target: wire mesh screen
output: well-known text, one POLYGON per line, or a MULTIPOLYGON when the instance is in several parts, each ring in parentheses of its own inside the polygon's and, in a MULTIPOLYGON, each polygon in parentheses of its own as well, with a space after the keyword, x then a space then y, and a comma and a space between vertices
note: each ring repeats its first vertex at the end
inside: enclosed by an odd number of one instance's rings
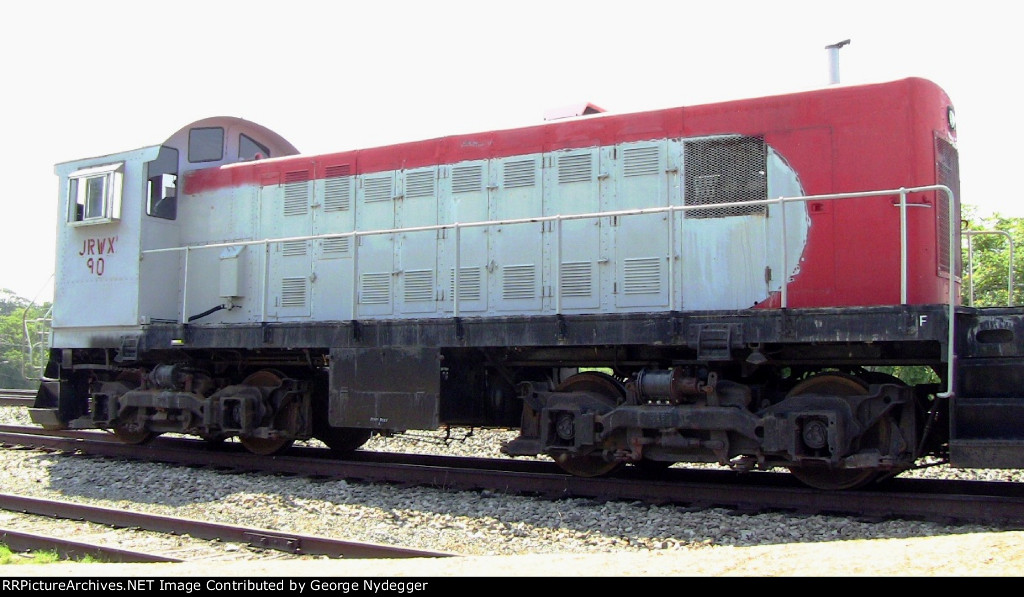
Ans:
MULTIPOLYGON (((684 206, 712 206, 728 203, 767 199, 767 148, 762 138, 735 136, 687 141, 685 148, 685 177, 684 206)), ((766 213, 766 205, 752 205, 748 206, 714 207, 686 211, 687 218, 715 218, 766 213)))

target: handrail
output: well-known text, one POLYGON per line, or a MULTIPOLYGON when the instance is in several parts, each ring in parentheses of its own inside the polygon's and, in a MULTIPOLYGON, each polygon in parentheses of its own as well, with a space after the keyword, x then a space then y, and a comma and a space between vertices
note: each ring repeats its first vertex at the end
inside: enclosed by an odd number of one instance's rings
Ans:
MULTIPOLYGON (((785 205, 789 203, 815 201, 827 201, 899 195, 900 223, 900 286, 901 304, 907 304, 908 270, 907 208, 931 206, 907 203, 907 194, 933 191, 946 193, 950 206, 949 253, 951 261, 955 264, 957 231, 953 192, 944 184, 886 190, 783 197, 702 205, 677 205, 564 215, 557 215, 473 222, 460 222, 410 227, 308 235, 246 241, 234 241, 145 250, 142 254, 152 254, 185 251, 183 303, 187 303, 188 289, 188 263, 191 253, 197 250, 243 246, 264 245, 263 278, 261 282, 262 321, 266 321, 266 302, 270 244, 298 241, 351 238, 353 250, 352 297, 351 320, 357 320, 358 258, 359 238, 376 235, 407 234, 417 232, 454 230, 455 245, 455 262, 453 304, 453 317, 459 318, 459 282, 461 259, 461 229, 478 228, 534 223, 555 223, 558 261, 553 282, 556 315, 561 315, 560 260, 562 245, 562 226, 565 221, 658 214, 667 214, 672 243, 676 213, 713 208, 718 209, 755 206, 780 205, 780 237, 783 274, 780 291, 780 307, 788 309, 788 287, 789 283, 785 205)), ((948 304, 947 391, 937 395, 944 398, 953 396, 955 385, 955 317, 956 295, 955 272, 951 264, 948 304)), ((675 259, 674 246, 669 244, 667 257, 670 263, 675 259)), ((187 304, 182 304, 182 324, 187 323, 187 304)), ((675 293, 670 293, 670 310, 675 310, 675 293)))
POLYGON ((968 251, 968 263, 967 270, 969 278, 969 304, 973 306, 974 302, 974 290, 973 249, 973 244, 972 240, 974 236, 985 235, 999 235, 1005 237, 1009 245, 1007 295, 1007 306, 1013 306, 1014 268, 1014 263, 1015 245, 1012 237, 1007 231, 991 230, 962 230, 961 233, 967 239, 968 251))

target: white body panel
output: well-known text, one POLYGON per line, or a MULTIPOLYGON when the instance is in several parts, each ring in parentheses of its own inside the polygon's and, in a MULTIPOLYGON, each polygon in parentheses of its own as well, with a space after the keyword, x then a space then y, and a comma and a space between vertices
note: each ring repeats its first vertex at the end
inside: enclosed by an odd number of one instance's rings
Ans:
MULTIPOLYGON (((140 259, 144 224, 142 213, 144 207, 140 201, 124 200, 121 195, 113 199, 118 202, 118 217, 106 220, 72 222, 69 187, 69 177, 90 168, 120 163, 123 195, 140 195, 145 186, 144 164, 156 157, 160 147, 149 147, 133 151, 59 164, 54 168, 59 178, 59 217, 57 229, 57 254, 52 328, 54 346, 82 346, 85 342, 117 344, 122 333, 137 328, 140 322, 140 259)), ((178 273, 172 270, 169 277, 178 273)))
MULTIPOLYGON (((321 173, 317 157, 289 161, 287 172, 272 166, 247 171, 239 183, 213 185, 196 194, 177 190, 174 214, 152 215, 153 174, 214 167, 225 180, 233 180, 245 137, 278 155, 292 155, 294 148, 266 129, 237 119, 217 118, 197 122, 175 133, 165 145, 60 165, 62 211, 70 216, 58 226, 59 265, 54 315, 54 346, 115 346, 145 323, 167 321, 199 325, 284 321, 342 321, 354 319, 433 318, 748 308, 766 299, 798 270, 810 223, 803 203, 790 203, 784 212, 787 238, 783 257, 782 209, 777 206, 708 217, 686 211, 577 217, 588 214, 684 206, 689 139, 665 139, 352 175, 353 166, 331 166, 321 173), (189 163, 192 130, 224 129, 224 152, 198 143, 204 155, 220 155, 221 162, 189 163), (85 183, 101 174, 120 195, 99 213, 85 183)), ((802 195, 799 179, 769 147, 741 184, 764 184, 769 197, 802 195)), ((707 174, 714 196, 719 174, 707 174)))
MULTIPOLYGON (((473 223, 666 207, 682 205, 683 140, 662 140, 609 147, 573 150, 312 181, 296 180, 274 185, 222 189, 190 198, 195 206, 182 217, 201 219, 184 240, 189 244, 218 243, 217 248, 190 250, 188 314, 200 313, 224 300, 216 294, 221 285, 220 243, 250 242, 237 264, 242 295, 232 299, 233 308, 205 317, 201 323, 451 317, 455 313, 454 272, 459 267, 458 315, 468 317, 565 313, 658 311, 750 308, 781 288, 783 262, 790 278, 798 271, 809 223, 803 203, 786 206, 787 256, 782 256, 780 207, 747 215, 694 218, 683 212, 507 223, 473 227, 473 223), (347 236, 354 232, 388 231, 384 234, 347 236)), ((766 171, 768 196, 796 196, 803 192, 793 171, 769 148, 766 171)))

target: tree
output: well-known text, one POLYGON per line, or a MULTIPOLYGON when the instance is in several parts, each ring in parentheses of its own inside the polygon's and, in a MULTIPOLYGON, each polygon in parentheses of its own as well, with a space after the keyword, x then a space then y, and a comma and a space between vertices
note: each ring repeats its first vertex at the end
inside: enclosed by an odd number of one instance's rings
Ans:
POLYGON ((49 316, 50 304, 34 305, 29 301, 16 295, 8 290, 0 290, 0 388, 11 389, 30 389, 38 386, 38 378, 45 364, 47 356, 47 341, 50 329, 49 316))
POLYGON ((975 306, 1003 306, 1020 304, 1024 296, 1020 288, 1020 281, 1024 280, 1024 255, 1013 254, 1013 297, 1008 296, 1008 275, 1010 271, 1011 247, 1017 251, 1024 246, 1024 218, 1008 218, 997 213, 985 218, 976 217, 971 209, 965 208, 965 216, 962 285, 961 292, 963 303, 975 306))

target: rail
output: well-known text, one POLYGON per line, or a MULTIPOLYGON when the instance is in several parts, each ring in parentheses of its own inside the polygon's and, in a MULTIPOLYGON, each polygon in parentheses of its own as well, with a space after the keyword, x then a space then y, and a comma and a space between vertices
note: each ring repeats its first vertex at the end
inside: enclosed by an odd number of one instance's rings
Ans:
MULTIPOLYGON (((455 260, 452 285, 455 290, 452 297, 453 317, 460 317, 459 307, 461 256, 461 230, 534 223, 549 224, 556 230, 553 280, 556 315, 562 315, 561 265, 563 224, 568 221, 661 214, 668 215, 668 280, 674 280, 676 214, 699 210, 780 205, 780 243, 783 275, 780 290, 780 307, 788 309, 789 264, 787 250, 786 203, 832 201, 874 197, 899 196, 900 247, 900 302, 905 305, 908 301, 908 208, 932 208, 929 203, 908 203, 907 196, 912 193, 933 192, 945 193, 950 206, 956 205, 953 193, 946 185, 929 185, 885 190, 773 198, 706 205, 679 205, 577 214, 443 224, 374 230, 357 230, 341 233, 307 235, 247 241, 236 241, 144 250, 142 254, 184 252, 182 297, 180 324, 188 324, 188 270, 190 257, 193 251, 244 246, 263 246, 262 274, 259 286, 261 299, 261 321, 267 321, 267 290, 270 246, 278 243, 332 239, 351 239, 352 255, 352 289, 351 320, 358 320, 358 305, 359 239, 363 237, 433 231, 453 231, 455 242, 455 260)), ((939 394, 942 398, 952 397, 955 386, 955 313, 956 299, 955 268, 951 267, 948 301, 947 391, 939 394)), ((959 251, 957 232, 956 209, 949 209, 949 254, 952 262, 959 251)), ((667 285, 669 310, 676 310, 676 292, 673 283, 667 285)))
POLYGON ((1012 237, 1008 232, 995 230, 962 230, 961 233, 967 239, 968 255, 968 262, 967 269, 969 284, 969 304, 974 305, 974 279, 973 256, 973 237, 984 235, 996 235, 1004 237, 1008 244, 1008 250, 1009 254, 1008 258, 1007 291, 1007 306, 1012 306, 1013 302, 1014 274, 1014 259, 1015 245, 1012 237))

